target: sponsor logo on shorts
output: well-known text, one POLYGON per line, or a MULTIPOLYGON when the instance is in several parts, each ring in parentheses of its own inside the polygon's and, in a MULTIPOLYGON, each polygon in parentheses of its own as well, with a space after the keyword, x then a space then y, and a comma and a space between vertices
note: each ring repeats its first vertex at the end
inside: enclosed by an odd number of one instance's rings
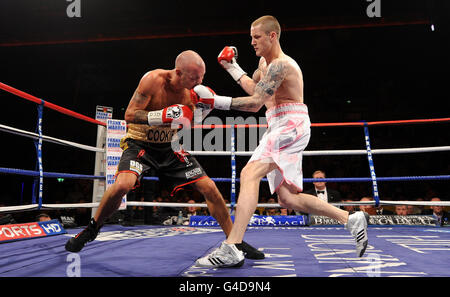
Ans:
POLYGON ((199 168, 195 168, 191 170, 186 172, 185 174, 187 179, 190 179, 199 175, 202 174, 202 170, 199 168))
POLYGON ((140 163, 133 160, 131 160, 130 163, 130 170, 135 172, 139 174, 140 175, 142 173, 143 169, 142 163, 141 165, 140 163))

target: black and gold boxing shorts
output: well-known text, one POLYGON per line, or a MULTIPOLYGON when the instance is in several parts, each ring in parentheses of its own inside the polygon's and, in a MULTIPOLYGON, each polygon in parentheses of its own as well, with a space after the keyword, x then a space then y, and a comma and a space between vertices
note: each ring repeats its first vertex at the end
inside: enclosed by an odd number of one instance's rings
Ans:
POLYGON ((172 187, 172 195, 177 191, 181 189, 185 186, 194 183, 200 179, 207 177, 205 171, 193 156, 181 149, 176 152, 172 149, 171 143, 149 143, 128 138, 123 140, 121 144, 123 151, 118 167, 118 173, 127 172, 135 174, 138 178, 137 186, 139 186, 143 176, 147 171, 154 170, 161 181, 172 187))

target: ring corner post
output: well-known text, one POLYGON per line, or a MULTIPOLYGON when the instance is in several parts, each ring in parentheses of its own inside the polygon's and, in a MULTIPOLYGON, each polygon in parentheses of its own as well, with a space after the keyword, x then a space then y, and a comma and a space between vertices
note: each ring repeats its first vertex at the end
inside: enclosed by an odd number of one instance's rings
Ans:
POLYGON ((233 213, 236 202, 236 158, 235 137, 235 125, 232 125, 230 129, 231 129, 231 146, 230 150, 231 154, 231 184, 230 203, 230 213, 233 213))
POLYGON ((37 105, 38 115, 38 119, 36 129, 38 133, 38 139, 35 143, 36 150, 37 156, 36 166, 39 172, 39 176, 35 178, 33 183, 32 200, 32 204, 36 204, 36 198, 38 199, 37 203, 40 210, 42 206, 43 188, 43 172, 42 151, 43 135, 42 131, 43 113, 43 109, 45 102, 42 98, 40 104, 37 105), (37 191, 36 189, 37 184, 38 186, 37 191), (37 193, 37 198, 36 195, 36 191, 37 193))
POLYGON ((373 159, 370 140, 368 125, 368 124, 365 120, 363 125, 364 129, 365 140, 367 155, 368 160, 369 164, 369 168, 372 182, 373 194, 374 196, 375 206, 378 207, 380 202, 377 181, 373 159))

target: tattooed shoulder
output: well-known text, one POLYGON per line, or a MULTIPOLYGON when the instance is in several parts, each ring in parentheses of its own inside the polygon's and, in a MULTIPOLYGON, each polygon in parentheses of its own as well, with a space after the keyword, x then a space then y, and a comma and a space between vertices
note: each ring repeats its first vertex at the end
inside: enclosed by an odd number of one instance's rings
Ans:
POLYGON ((278 88, 284 80, 288 71, 288 65, 287 61, 277 59, 272 62, 268 67, 267 72, 258 83, 256 87, 256 91, 265 96, 273 96, 278 88))

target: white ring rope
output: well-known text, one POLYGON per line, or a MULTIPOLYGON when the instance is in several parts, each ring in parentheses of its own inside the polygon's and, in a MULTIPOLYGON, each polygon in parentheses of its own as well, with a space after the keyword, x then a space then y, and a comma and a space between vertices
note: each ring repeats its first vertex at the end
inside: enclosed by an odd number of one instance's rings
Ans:
MULTIPOLYGON (((131 201, 127 201, 127 206, 159 207, 171 207, 175 208, 194 207, 207 208, 207 203, 189 203, 153 202, 131 201)), ((425 206, 450 206, 450 201, 388 201, 380 200, 380 205, 402 205, 425 206)), ((42 204, 42 209, 59 209, 82 208, 94 208, 99 206, 98 202, 94 203, 83 203, 61 204, 42 204)), ((14 206, 0 207, 0 212, 10 212, 17 211, 38 209, 38 204, 29 204, 31 205, 14 206)), ((331 205, 338 206, 350 206, 371 205, 375 205, 375 201, 355 201, 357 202, 352 202, 330 203, 331 205)), ((277 203, 258 203, 256 207, 273 208, 284 208, 277 203)), ((229 203, 225 206, 232 207, 229 203)))
MULTIPOLYGON (((437 147, 428 147, 408 148, 386 149, 373 149, 371 154, 393 154, 416 153, 439 152, 446 151, 450 151, 450 146, 441 146, 437 147)), ((339 155, 367 155, 367 150, 333 150, 329 151, 321 150, 319 151, 304 151, 302 155, 307 156, 339 155)), ((95 152, 105 152, 105 148, 99 148, 73 142, 43 135, 43 140, 49 142, 66 145, 95 152)), ((0 124, 0 130, 14 134, 31 138, 38 139, 39 135, 35 133, 15 128, 0 124)), ((204 156, 230 156, 232 151, 188 151, 191 155, 204 156)), ((254 153, 251 151, 236 151, 235 156, 250 156, 254 153)))
MULTIPOLYGON (((99 148, 86 145, 80 144, 73 142, 56 138, 43 135, 43 141, 44 141, 75 147, 77 148, 95 152, 105 152, 105 148, 99 148)), ((26 137, 31 138, 36 140, 39 139, 39 135, 35 133, 15 128, 0 124, 0 130, 13 134, 26 137)))
MULTIPOLYGON (((429 147, 407 148, 385 149, 373 149, 371 154, 393 154, 416 153, 439 152, 446 151, 450 151, 450 146, 441 146, 437 147, 429 147)), ((367 150, 332 150, 330 151, 321 150, 317 151, 304 151, 303 156, 346 155, 367 155, 367 150)), ((104 153, 106 148, 99 148, 69 141, 47 136, 43 135, 43 140, 49 142, 70 146, 90 151, 104 153)), ((14 134, 31 138, 38 139, 39 135, 35 133, 15 128, 0 124, 0 130, 14 134)), ((188 151, 191 155, 202 156, 231 156, 231 151, 188 151)), ((235 156, 251 156, 254 151, 236 151, 235 156)))

